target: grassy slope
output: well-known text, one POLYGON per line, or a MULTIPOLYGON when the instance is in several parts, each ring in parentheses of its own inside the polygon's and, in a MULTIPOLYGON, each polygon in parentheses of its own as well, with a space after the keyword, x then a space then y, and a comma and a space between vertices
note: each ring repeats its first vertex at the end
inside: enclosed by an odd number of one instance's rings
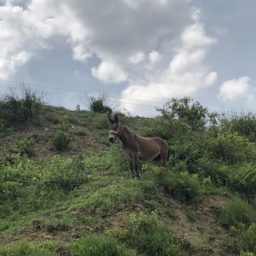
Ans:
MULTIPOLYGON (((55 201, 50 208, 20 215, 15 214, 5 219, 0 222, 0 241, 4 244, 10 246, 16 242, 29 241, 34 243, 50 241, 56 241, 61 244, 66 244, 90 233, 111 233, 118 234, 125 229, 128 217, 131 213, 143 211, 149 213, 153 211, 157 211, 160 221, 173 229, 180 243, 184 244, 182 252, 183 255, 235 255, 229 247, 230 239, 228 232, 221 224, 217 214, 229 197, 227 192, 216 192, 205 194, 200 202, 191 204, 181 203, 172 198, 161 189, 156 188, 151 181, 152 177, 150 173, 144 173, 141 181, 131 179, 130 173, 126 170, 119 172, 113 169, 110 163, 108 166, 107 152, 111 150, 107 141, 108 130, 105 116, 86 112, 72 112, 56 108, 48 108, 44 115, 44 120, 48 120, 42 126, 30 128, 23 131, 10 131, 0 138, 0 157, 5 157, 11 152, 17 152, 16 144, 17 140, 27 137, 33 137, 36 141, 35 155, 31 159, 45 163, 55 155, 59 154, 64 158, 71 158, 81 153, 85 156, 84 160, 88 171, 89 182, 67 194, 64 200, 55 201), (57 153, 52 147, 51 140, 53 133, 61 127, 66 120, 70 124, 67 129, 72 138, 69 152, 57 153)), ((123 120, 133 130, 139 131, 146 125, 150 125, 150 119, 134 118, 123 120)), ((136 251, 131 249, 132 254, 137 255, 136 251)))

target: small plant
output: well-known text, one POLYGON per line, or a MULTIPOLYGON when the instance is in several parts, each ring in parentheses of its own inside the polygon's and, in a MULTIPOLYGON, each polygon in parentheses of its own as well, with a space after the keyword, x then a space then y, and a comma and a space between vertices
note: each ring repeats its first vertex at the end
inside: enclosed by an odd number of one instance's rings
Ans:
POLYGON ((36 124, 41 121, 39 119, 44 104, 42 100, 43 96, 34 91, 28 87, 22 87, 21 95, 23 96, 18 96, 13 90, 9 90, 11 91, 5 95, 4 99, 1 103, 0 115, 0 119, 3 119, 7 127, 8 126, 17 126, 29 124, 36 124))
POLYGON ((76 159, 70 161, 69 160, 65 166, 60 158, 55 158, 53 162, 53 166, 51 174, 46 180, 45 182, 45 186, 54 189, 61 189, 68 192, 88 182, 88 172, 83 161, 83 157, 79 155, 76 159))
POLYGON ((60 130, 67 132, 70 126, 70 123, 68 118, 66 117, 65 117, 61 125, 60 126, 60 130))
POLYGON ((164 187, 167 192, 172 196, 183 202, 196 202, 201 199, 202 193, 202 186, 200 182, 199 178, 197 174, 192 174, 192 175, 187 172, 173 173, 167 173, 163 171, 158 173, 157 181, 160 185, 164 187))
POLYGON ((5 124, 3 119, 0 119, 0 132, 3 132, 5 129, 5 124))
POLYGON ((30 157, 30 156, 34 155, 35 142, 34 139, 30 139, 24 138, 26 139, 23 139, 17 142, 17 147, 21 155, 26 155, 30 157))
POLYGON ((59 151, 63 151, 67 150, 71 141, 71 140, 69 136, 66 132, 62 131, 57 131, 54 135, 54 136, 52 141, 55 148, 59 151))
POLYGON ((222 224, 229 227, 232 226, 237 226, 241 223, 248 225, 253 222, 256 222, 256 213, 252 206, 238 197, 235 197, 235 198, 225 204, 221 214, 221 220, 222 224))
POLYGON ((173 234, 168 228, 158 221, 156 213, 153 212, 151 215, 147 215, 142 212, 138 214, 131 214, 127 227, 128 228, 127 233, 125 237, 129 244, 131 246, 137 249, 139 253, 149 256, 153 256, 157 255, 162 256, 175 256, 179 254, 179 249, 177 245, 175 245, 175 239, 173 234))
POLYGON ((112 112, 112 109, 106 105, 106 98, 103 94, 103 96, 99 97, 101 96, 96 97, 98 96, 90 96, 89 99, 90 111, 98 113, 103 113, 112 112))
POLYGON ((3 256, 26 256, 56 256, 56 254, 43 247, 38 246, 36 245, 25 243, 19 243, 21 244, 14 245, 11 247, 0 247, 0 255, 3 256))
MULTIPOLYGON (((256 223, 254 223, 250 225, 246 231, 242 233, 240 240, 240 248, 244 251, 248 253, 250 252, 252 256, 256 254, 256 223)), ((249 253, 248 255, 250 255, 249 253)))
POLYGON ((115 239, 109 236, 105 235, 90 235, 85 238, 81 239, 78 241, 72 244, 70 250, 72 256, 82 256, 80 255, 87 256, 127 256, 131 255, 127 249, 119 242, 115 239))

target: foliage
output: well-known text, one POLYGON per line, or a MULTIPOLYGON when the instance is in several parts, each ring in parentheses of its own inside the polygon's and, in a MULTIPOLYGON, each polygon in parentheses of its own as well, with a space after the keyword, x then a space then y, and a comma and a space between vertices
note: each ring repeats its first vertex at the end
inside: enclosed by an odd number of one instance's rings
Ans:
POLYGON ((237 116, 233 116, 230 118, 222 118, 221 122, 221 126, 225 129, 232 130, 230 131, 236 132, 241 136, 247 137, 246 138, 250 141, 256 142, 256 132, 255 134, 256 128, 256 116, 250 113, 248 114, 237 116))
POLYGON ((90 235, 72 244, 71 248, 70 249, 71 255, 76 256, 100 256, 98 255, 105 256, 127 256, 131 255, 125 247, 119 242, 115 239, 109 236, 105 235, 90 235))
POLYGON ((256 157, 255 150, 252 145, 252 144, 249 143, 247 139, 239 135, 237 132, 226 131, 224 132, 219 132, 216 138, 208 138, 208 141, 206 143, 206 148, 212 158, 217 159, 227 164, 234 164, 242 162, 242 161, 246 161, 251 160, 256 157))
POLYGON ((15 212, 19 212, 24 213, 41 209, 45 209, 51 205, 66 198, 68 193, 82 185, 88 183, 88 172, 81 158, 70 160, 66 160, 56 157, 46 164, 44 163, 39 163, 26 159, 17 159, 15 163, 0 167, 0 216, 5 217, 15 212))
POLYGON ((71 141, 70 137, 69 137, 68 133, 67 133, 64 131, 60 130, 55 133, 53 137, 52 142, 55 148, 59 151, 63 151, 67 150, 71 141))
POLYGON ((256 222, 256 212, 251 205, 244 201, 238 197, 235 197, 235 198, 226 203, 222 211, 221 216, 221 221, 223 225, 228 226, 237 226, 241 223, 246 224, 244 225, 249 225, 253 222, 256 222))
POLYGON ((253 163, 249 162, 242 165, 242 164, 238 166, 235 166, 230 174, 229 178, 230 186, 231 187, 236 191, 243 193, 248 196, 252 196, 256 194, 256 167, 255 163, 253 163))
POLYGON ((128 241, 129 245, 136 248, 138 252, 144 255, 151 256, 174 256, 179 254, 179 247, 175 243, 175 239, 173 234, 171 230, 170 230, 159 221, 158 221, 156 213, 152 213, 151 215, 147 215, 141 212, 137 214, 131 214, 127 226, 127 232, 125 237, 128 241))
POLYGON ((49 177, 46 178, 45 182, 45 186, 49 187, 53 189, 62 189, 65 191, 70 191, 88 182, 88 172, 81 155, 79 155, 76 159, 69 161, 65 164, 63 164, 63 160, 59 158, 55 158, 51 169, 51 173, 49 177))
POLYGON ((163 170, 163 171, 159 172, 157 179, 159 184, 164 187, 167 192, 172 196, 183 202, 196 202, 201 199, 202 193, 202 186, 200 182, 199 178, 197 174, 192 174, 192 175, 187 172, 183 172, 175 173, 172 172, 168 173, 167 172, 163 170))
POLYGON ((34 245, 26 243, 22 243, 15 245, 10 248, 1 248, 0 246, 0 255, 3 256, 56 256, 56 254, 52 252, 50 252, 47 248, 36 246, 38 245, 34 245))
POLYGON ((34 123, 34 124, 39 122, 40 115, 42 111, 43 106, 42 95, 39 95, 37 92, 33 91, 28 87, 23 87, 22 96, 18 96, 12 89, 8 94, 5 95, 4 99, 0 103, 0 117, 4 122, 5 126, 17 126, 34 123))
POLYGON ((111 162, 112 162, 112 168, 113 172, 122 174, 126 172, 127 173, 129 172, 130 174, 130 169, 128 157, 127 155, 120 146, 120 144, 113 144, 109 153, 109 157, 111 162))
POLYGON ((111 114, 112 110, 109 106, 106 105, 106 100, 105 96, 100 96, 102 97, 98 96, 99 97, 93 96, 91 96, 89 97, 90 111, 97 113, 105 113, 110 112, 111 114))
POLYGON ((248 228, 248 229, 240 234, 239 244, 241 249, 246 252, 254 253, 255 256, 256 252, 256 223, 252 223, 248 228))
POLYGON ((199 102, 193 102, 191 98, 186 97, 181 99, 173 98, 170 102, 166 104, 164 108, 159 110, 162 114, 164 116, 168 118, 177 119, 182 121, 186 124, 193 130, 200 129, 204 128, 207 122, 207 118, 209 115, 207 109, 202 106, 199 102))
POLYGON ((30 139, 26 138, 25 139, 19 140, 17 143, 17 147, 21 155, 26 155, 30 157, 30 156, 34 155, 35 146, 35 142, 34 139, 30 139))

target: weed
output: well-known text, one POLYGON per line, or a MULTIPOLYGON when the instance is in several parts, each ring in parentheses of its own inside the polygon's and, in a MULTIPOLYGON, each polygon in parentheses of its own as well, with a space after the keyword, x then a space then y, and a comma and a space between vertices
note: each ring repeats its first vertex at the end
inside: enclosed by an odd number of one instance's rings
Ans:
POLYGON ((30 157, 30 156, 34 155, 35 142, 34 139, 30 139, 27 138, 20 140, 17 142, 17 147, 21 155, 26 155, 30 157))
POLYGON ((119 242, 115 239, 109 236, 105 235, 96 235, 94 234, 79 240, 79 241, 75 242, 72 244, 70 249, 71 255, 76 256, 82 256, 80 255, 87 256, 129 256, 130 254, 126 248, 119 242))
POLYGON ((221 214, 221 220, 222 224, 229 227, 232 226, 236 226, 240 224, 238 223, 242 223, 246 225, 250 225, 251 224, 249 223, 256 222, 256 213, 252 206, 238 197, 235 197, 235 198, 225 204, 221 214))
POLYGON ((150 215, 147 215, 141 212, 137 214, 131 214, 129 221, 127 225, 127 229, 126 238, 130 246, 137 248, 138 252, 148 256, 174 256, 179 254, 179 249, 177 245, 175 245, 175 239, 173 233, 165 226, 157 220, 157 216, 154 212, 150 215))
POLYGON ((59 151, 63 151, 67 150, 71 141, 71 140, 69 136, 66 132, 62 131, 57 131, 54 135, 54 136, 52 141, 55 148, 59 151))
POLYGON ((201 199, 202 193, 202 186, 199 179, 198 175, 194 174, 192 175, 187 172, 173 173, 168 173, 164 170, 158 174, 157 179, 158 184, 164 187, 167 192, 172 196, 183 202, 197 202, 201 199))

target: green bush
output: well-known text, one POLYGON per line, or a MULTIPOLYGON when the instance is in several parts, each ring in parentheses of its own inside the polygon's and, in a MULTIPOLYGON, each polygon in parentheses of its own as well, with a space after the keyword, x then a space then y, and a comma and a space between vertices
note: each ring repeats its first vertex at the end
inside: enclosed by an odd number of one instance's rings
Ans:
POLYGON ((42 209, 46 209, 50 206, 67 199, 67 193, 68 193, 84 184, 88 184, 88 171, 81 157, 73 160, 69 159, 62 159, 58 157, 54 157, 51 161, 39 163, 28 159, 17 159, 16 162, 0 167, 0 217, 4 218, 15 212, 24 214, 42 209))
POLYGON ((84 164, 82 156, 78 156, 76 159, 68 161, 66 164, 63 164, 63 160, 59 158, 55 158, 53 162, 50 175, 46 178, 44 185, 47 187, 54 189, 61 189, 65 191, 70 191, 88 182, 88 173, 87 169, 84 164))
POLYGON ((229 179, 230 187, 248 196, 252 196, 255 195, 256 191, 256 165, 253 163, 244 163, 246 164, 236 166, 232 168, 234 169, 230 172, 229 179))
POLYGON ((226 226, 230 227, 231 226, 237 226, 241 223, 246 224, 244 225, 249 225, 254 222, 256 222, 256 212, 251 205, 244 201, 238 197, 235 197, 235 198, 225 204, 221 214, 221 223, 226 226))
POLYGON ((202 106, 199 102, 193 102, 192 98, 186 97, 185 97, 180 99, 174 98, 171 101, 167 103, 163 109, 159 109, 163 116, 170 118, 177 119, 187 124, 190 128, 190 129, 195 130, 203 129, 210 118, 210 114, 209 114, 207 109, 202 106))
POLYGON ((111 114, 112 110, 112 109, 106 105, 106 98, 104 96, 100 97, 91 96, 90 98, 89 96, 90 111, 98 113, 105 113, 110 112, 111 114))
POLYGON ((0 117, 4 122, 5 126, 16 126, 28 124, 36 124, 40 122, 40 116, 42 112, 43 106, 44 104, 42 100, 42 95, 40 95, 36 92, 32 91, 29 87, 22 87, 22 96, 20 97, 16 95, 12 89, 4 98, 0 103, 0 117))
POLYGON ((72 256, 123 256, 127 256, 131 255, 127 249, 120 243, 115 239, 109 236, 105 235, 97 235, 93 234, 95 235, 90 235, 72 244, 70 250, 72 256))
POLYGON ((239 116, 235 116, 230 118, 226 118, 222 120, 221 127, 222 125, 223 129, 230 130, 234 132, 236 132, 240 135, 245 137, 251 141, 255 142, 256 140, 256 132, 255 134, 256 126, 256 116, 249 113, 250 114, 239 116))
POLYGON ((144 255, 151 256, 172 256, 179 255, 179 247, 175 243, 175 239, 173 234, 165 225, 158 221, 156 214, 152 213, 151 215, 147 215, 141 212, 137 214, 131 214, 129 220, 127 224, 127 230, 125 238, 129 245, 137 249, 138 252, 144 255))
POLYGON ((63 151, 67 150, 71 141, 70 137, 69 136, 66 132, 62 131, 58 131, 54 134, 53 139, 52 141, 54 146, 58 151, 63 151))
POLYGON ((35 245, 24 243, 20 243, 22 244, 12 245, 10 248, 6 247, 0 247, 0 255, 3 256, 56 256, 56 254, 43 247, 40 247, 35 245))
POLYGON ((34 155, 35 145, 35 141, 33 139, 29 139, 25 138, 26 139, 19 140, 17 143, 17 147, 21 155, 25 155, 30 156, 34 155))
POLYGON ((111 146, 111 150, 109 152, 109 160, 110 158, 112 168, 111 168, 114 172, 118 174, 119 173, 123 175, 125 172, 130 174, 130 167, 128 157, 126 153, 124 151, 120 146, 120 144, 114 144, 111 146))
MULTIPOLYGON (((0 132, 3 132, 5 129, 5 124, 3 119, 0 119, 0 132)), ((0 107, 1 107, 1 106, 0 105, 0 107)))
POLYGON ((224 132, 219 132, 216 138, 213 137, 208 139, 206 147, 211 157, 214 159, 220 160, 226 164, 238 164, 244 161, 246 161, 256 159, 256 153, 255 149, 252 144, 249 143, 247 139, 239 135, 237 132, 226 131, 224 132))
POLYGON ((170 195, 183 202, 197 202, 201 197, 203 192, 201 183, 199 178, 197 174, 192 174, 192 175, 187 172, 173 173, 168 173, 163 170, 163 171, 159 172, 157 179, 158 184, 159 184, 165 188, 165 189, 170 195))
POLYGON ((254 223, 250 225, 246 231, 242 233, 240 240, 240 249, 241 249, 246 252, 254 253, 255 256, 256 254, 256 223, 254 223))

